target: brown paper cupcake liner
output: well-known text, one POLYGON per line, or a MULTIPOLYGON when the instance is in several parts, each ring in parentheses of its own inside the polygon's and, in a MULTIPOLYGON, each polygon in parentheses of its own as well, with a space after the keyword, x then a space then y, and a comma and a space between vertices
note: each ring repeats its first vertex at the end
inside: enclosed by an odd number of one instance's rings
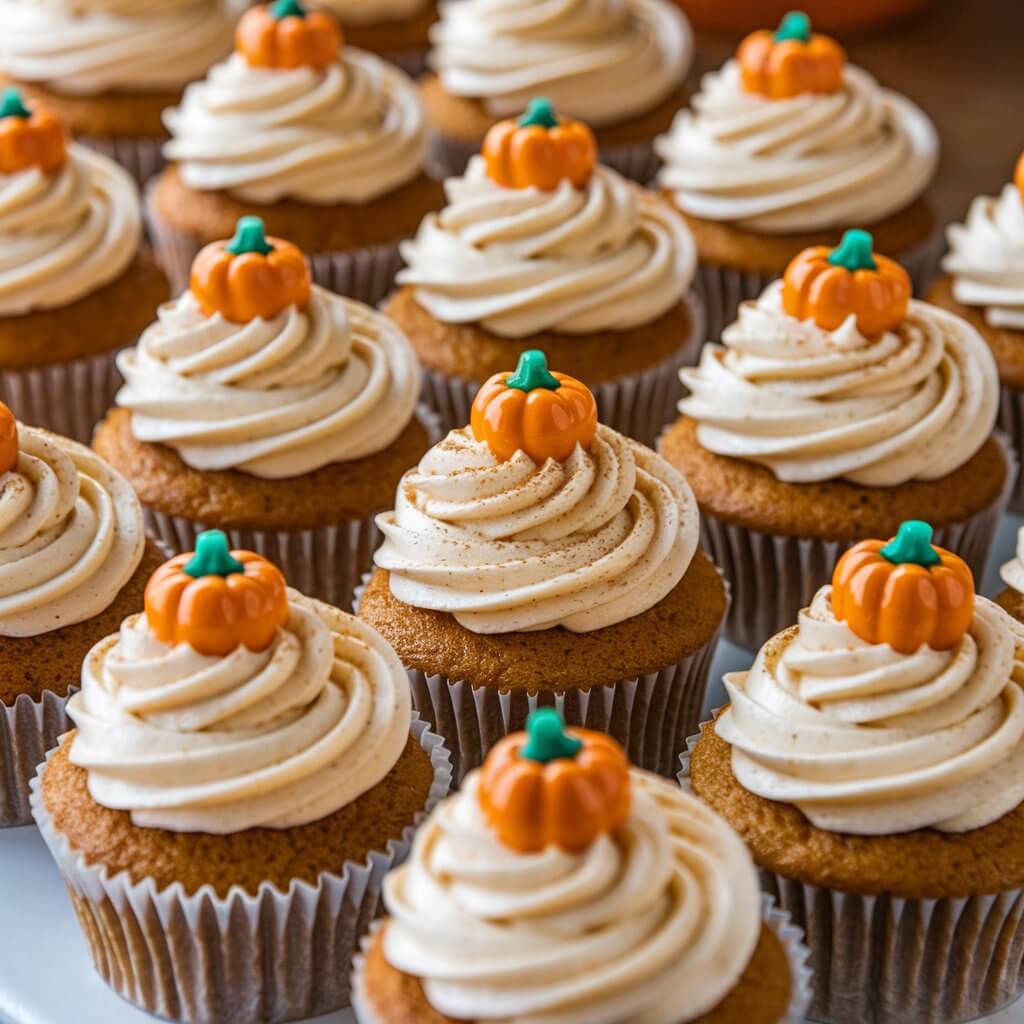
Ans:
POLYGON ((414 80, 421 76, 427 70, 427 60, 428 50, 424 48, 419 50, 390 52, 380 54, 381 58, 397 66, 414 80))
POLYGON ((179 882, 160 891, 152 877, 133 883, 125 871, 110 878, 105 867, 88 864, 56 829, 41 796, 42 765, 32 782, 31 811, 66 883, 97 973, 118 995, 152 1015, 193 1024, 224 1024, 228 1021, 260 1021, 267 1024, 331 1012, 348 1004, 351 967, 360 941, 377 914, 383 877, 407 856, 416 827, 447 793, 451 782, 450 760, 442 742, 414 715, 411 732, 431 758, 435 778, 422 813, 384 850, 371 852, 364 863, 346 862, 337 873, 321 873, 316 885, 294 880, 286 893, 265 881, 255 897, 236 886, 223 898, 209 885, 188 896, 179 882))
MULTIPOLYGON (((1024 392, 1011 389, 1005 385, 1001 388, 999 412, 996 426, 1007 436, 1019 463, 1024 452, 1024 392)), ((1008 511, 1013 514, 1024 514, 1024 472, 1018 474, 1016 481, 1008 501, 1008 511)))
POLYGON ((166 139, 153 137, 118 138, 91 136, 76 136, 75 141, 96 152, 108 157, 128 171, 141 191, 145 188, 147 182, 163 169, 166 164, 162 151, 166 139))

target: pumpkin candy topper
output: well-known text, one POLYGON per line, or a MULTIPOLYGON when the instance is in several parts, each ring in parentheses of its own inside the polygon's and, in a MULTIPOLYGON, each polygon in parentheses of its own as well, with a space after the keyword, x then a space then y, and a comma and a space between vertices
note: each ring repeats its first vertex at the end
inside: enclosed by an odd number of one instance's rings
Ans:
POLYGON ((902 523, 894 540, 868 540, 855 545, 840 558, 833 573, 832 610, 860 638, 870 644, 887 643, 898 652, 909 655, 925 644, 938 651, 953 648, 969 629, 973 616, 975 589, 971 569, 956 554, 932 545, 933 527, 919 520, 902 523))
POLYGON ((497 744, 489 754, 481 770, 477 793, 485 818, 503 845, 522 853, 538 853, 551 844, 571 853, 583 850, 601 835, 615 832, 629 816, 631 801, 629 763, 620 745, 606 734, 580 729, 565 730, 561 717, 552 707, 535 710, 528 719, 525 733, 514 733, 497 744))
POLYGON ((30 110, 26 107, 18 90, 14 88, 6 88, 0 95, 0 174, 14 174, 34 167, 45 173, 52 173, 64 165, 67 155, 65 131, 61 121, 50 111, 43 109, 30 110))
POLYGON ((1015 184, 1021 197, 1022 202, 1024 202, 1024 153, 1022 151, 1015 166, 1014 179, 1015 184))
POLYGON ((161 642, 171 645, 186 643, 202 655, 224 657, 243 645, 251 651, 263 651, 270 645, 278 628, 287 621, 289 615, 285 580, 277 567, 256 553, 245 551, 230 551, 226 536, 221 530, 202 532, 197 538, 195 552, 179 555, 158 568, 150 578, 145 591, 145 612, 150 627, 161 642))
POLYGON ((911 282, 906 270, 896 262, 873 252, 873 238, 868 231, 854 229, 846 231, 838 247, 816 246, 803 250, 789 264, 784 274, 782 299, 785 312, 800 319, 809 319, 825 330, 836 330, 853 313, 856 317, 857 327, 864 336, 875 336, 898 326, 905 318, 911 294, 911 282))
POLYGON ((277 0, 271 4, 252 8, 240 19, 236 32, 236 49, 251 67, 284 70, 306 67, 321 69, 336 60, 343 41, 341 29, 333 18, 323 12, 307 12, 298 0, 277 0))
POLYGON ((9 472, 17 466, 19 451, 17 422, 12 412, 6 404, 0 401, 0 475, 9 472))
POLYGON ((257 217, 247 216, 238 221, 235 236, 229 241, 212 243, 200 251, 192 264, 190 288, 205 316, 220 314, 227 320, 238 323, 247 323, 257 318, 272 319, 291 305, 303 310, 308 303, 311 287, 310 271, 304 255, 295 245, 280 239, 266 236, 263 221, 257 217))
POLYGON ((809 18, 803 12, 793 11, 786 14, 775 33, 762 29, 749 35, 741 42, 737 55, 744 90, 775 100, 791 98, 806 93, 828 94, 839 91, 842 87, 846 55, 841 46, 830 37, 812 33, 809 18))
POLYGON ((530 350, 521 354, 516 372, 495 374, 481 387, 474 400, 471 412, 471 427, 476 440, 485 441, 496 458, 505 462, 521 449, 536 463, 542 464, 549 458, 564 462, 579 443, 585 449, 589 449, 597 429, 597 409, 595 397, 586 386, 572 376, 549 372, 545 355, 540 350, 530 350))
POLYGON ((494 125, 486 135, 482 150, 488 176, 497 184, 506 188, 519 189, 533 187, 546 191, 555 190, 565 178, 576 188, 582 188, 589 182, 597 162, 597 145, 593 133, 583 122, 557 118, 550 100, 539 96, 531 101, 525 114, 518 120, 505 120, 494 125))

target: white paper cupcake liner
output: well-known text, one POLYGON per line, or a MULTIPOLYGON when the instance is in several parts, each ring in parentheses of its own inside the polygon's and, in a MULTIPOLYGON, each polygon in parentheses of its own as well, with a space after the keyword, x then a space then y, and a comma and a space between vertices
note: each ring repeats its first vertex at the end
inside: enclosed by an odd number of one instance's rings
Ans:
MULTIPOLYGON (((257 1021, 267 1024, 330 1012, 348 1004, 352 959, 377 912, 384 875, 407 856, 416 825, 408 827, 382 851, 371 852, 364 863, 346 862, 338 874, 322 873, 316 885, 294 880, 286 893, 264 882, 255 897, 236 886, 223 898, 209 885, 188 896, 179 882, 160 891, 152 878, 133 883, 124 871, 110 878, 105 868, 88 864, 56 829, 42 799, 41 782, 44 765, 32 781, 31 810, 68 888, 97 972, 118 995, 152 1015, 193 1024, 257 1021)), ((411 732, 430 756, 435 778, 418 824, 448 792, 451 780, 450 760, 441 740, 414 716, 411 732)))
POLYGON ((166 164, 162 151, 166 138, 151 137, 118 138, 91 136, 76 136, 75 141, 96 152, 108 157, 127 170, 141 191, 146 185, 166 164))
MULTIPOLYGON (((1024 452, 1024 391, 1019 391, 1003 386, 1000 395, 1000 403, 997 424, 999 429, 1007 435, 1019 463, 1024 452)), ((1024 514, 1024 472, 1019 473, 1008 502, 1008 511, 1013 514, 1024 514)))

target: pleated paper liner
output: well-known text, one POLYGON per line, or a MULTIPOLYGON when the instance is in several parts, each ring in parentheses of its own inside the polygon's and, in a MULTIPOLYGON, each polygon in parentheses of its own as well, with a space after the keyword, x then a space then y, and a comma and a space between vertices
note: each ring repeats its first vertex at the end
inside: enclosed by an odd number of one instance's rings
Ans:
MULTIPOLYGON (((785 1014, 777 1024, 804 1024, 807 1010, 812 997, 812 973, 808 965, 809 951, 804 943, 801 930, 792 924, 788 913, 777 908, 772 897, 762 893, 762 921, 778 938, 786 954, 791 976, 791 998, 785 1014)), ((384 922, 376 921, 371 927, 368 935, 362 939, 360 951, 355 958, 351 986, 351 1002, 358 1024, 383 1024, 372 1010, 365 989, 365 958, 373 938, 384 922)), ((681 997, 680 1013, 686 1013, 685 998, 681 997)))
MULTIPOLYGON (((1019 464, 1024 448, 1024 392, 1012 389, 1004 385, 1001 389, 999 411, 997 423, 999 429, 1007 435, 1019 464)), ((1008 502, 1008 511, 1013 514, 1024 514, 1024 473, 1019 473, 1008 502)))
MULTIPOLYGON (((383 850, 372 852, 364 863, 346 862, 337 873, 321 873, 316 885, 294 880, 286 893, 264 882, 255 897, 236 886, 223 898, 209 885, 188 896, 179 882, 160 891, 152 878, 133 883, 125 871, 110 878, 104 867, 88 864, 56 829, 40 793, 43 765, 32 782, 32 809, 41 833, 65 880, 97 973, 120 996, 146 1012, 170 1020, 201 1024, 252 1021, 268 1024, 327 1013, 348 1004, 352 959, 377 913, 383 876, 407 856, 416 826, 409 826, 383 850)), ((414 716, 411 730, 434 765, 434 781, 417 825, 448 792, 451 780, 450 760, 441 740, 414 716)))
MULTIPOLYGON (((968 898, 906 899, 887 894, 865 896, 806 884, 760 869, 761 886, 805 933, 814 977, 814 994, 809 1011, 810 1020, 849 1024, 957 1024, 993 1014, 1024 994, 1024 889, 968 898)), ((681 759, 680 783, 689 790, 690 757, 701 735, 690 736, 681 759)))
POLYGON ((141 192, 153 177, 163 169, 166 164, 162 151, 166 138, 149 137, 121 138, 90 136, 76 136, 75 141, 89 149, 108 157, 125 169, 131 176, 141 192))

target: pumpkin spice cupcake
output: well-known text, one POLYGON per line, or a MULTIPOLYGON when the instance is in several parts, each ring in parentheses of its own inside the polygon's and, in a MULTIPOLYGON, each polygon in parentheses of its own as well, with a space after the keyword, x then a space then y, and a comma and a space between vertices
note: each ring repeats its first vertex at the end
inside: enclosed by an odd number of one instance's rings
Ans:
POLYGON ((350 45, 378 54, 401 68, 414 78, 424 71, 430 27, 437 19, 437 0, 311 0, 311 5, 331 13, 339 20, 350 45))
POLYGON ((683 222, 665 201, 598 163, 594 136, 583 122, 558 118, 547 99, 535 99, 522 119, 502 122, 489 132, 481 155, 472 160, 465 175, 445 182, 448 205, 425 219, 415 238, 400 247, 406 266, 396 277, 400 287, 384 308, 407 334, 426 370, 424 396, 450 430, 465 423, 479 383, 515 362, 526 349, 542 346, 556 365, 585 380, 595 389, 603 423, 649 444, 672 415, 680 393, 677 370, 685 362, 694 360, 704 339, 702 310, 689 289, 696 260, 694 243, 683 222))
POLYGON ((650 181, 658 168, 651 141, 667 129, 685 98, 685 84, 694 56, 693 34, 683 14, 666 0, 569 0, 557 4, 536 0, 497 3, 487 0, 442 4, 440 21, 431 30, 432 49, 427 61, 436 73, 421 79, 420 88, 433 129, 432 157, 445 176, 461 175, 488 132, 500 120, 519 113, 535 95, 547 96, 563 114, 585 121, 595 129, 603 162, 642 185, 650 181))
POLYGON ((970 324, 930 304, 910 299, 910 278, 899 264, 873 252, 870 234, 851 229, 839 248, 812 247, 792 261, 783 281, 769 285, 759 300, 742 304, 738 321, 724 332, 722 345, 706 345, 698 367, 681 371, 689 395, 680 404, 681 417, 661 438, 658 451, 689 479, 700 506, 706 545, 733 585, 733 600, 726 635, 751 650, 790 623, 829 577, 830 569, 843 550, 864 535, 891 535, 902 520, 928 517, 936 526, 941 543, 959 550, 980 579, 1017 467, 1005 442, 992 434, 998 406, 998 379, 990 351, 970 324))
POLYGON ((570 721, 609 732, 627 745, 634 762, 647 769, 671 775, 676 754, 699 716, 718 630, 728 605, 725 586, 711 560, 697 548, 699 528, 696 504, 686 480, 651 450, 598 422, 592 392, 570 376, 549 373, 542 352, 527 352, 515 373, 496 374, 481 390, 473 406, 471 427, 453 431, 400 480, 393 511, 377 517, 384 541, 373 557, 377 567, 358 600, 359 615, 389 640, 408 669, 416 708, 446 739, 460 778, 481 763, 488 749, 540 704, 557 704, 570 721))
POLYGON ((70 440, 18 423, 8 408, 0 402, 0 828, 31 823, 28 785, 36 767, 70 725, 65 713, 67 698, 78 684, 81 663, 89 649, 127 615, 141 609, 146 579, 164 557, 158 546, 144 538, 142 510, 128 483, 90 450, 70 440))
POLYGON ((365 944, 353 980, 353 1002, 359 1024, 509 1020, 530 1024, 539 1021, 663 1021, 680 1024, 802 1024, 810 997, 807 952, 796 929, 760 894, 753 864, 741 840, 712 811, 674 784, 629 766, 622 748, 608 736, 586 730, 565 730, 556 711, 547 707, 532 714, 526 730, 503 739, 457 794, 438 806, 416 836, 410 861, 387 876, 383 894, 388 915, 365 944))
POLYGON ((157 320, 117 362, 126 382, 113 409, 95 431, 94 447, 125 474, 141 498, 151 530, 176 551, 191 547, 200 531, 213 526, 229 532, 235 545, 260 551, 284 567, 290 580, 309 594, 348 608, 361 573, 369 568, 378 539, 373 516, 390 505, 401 474, 424 454, 439 434, 433 415, 416 407, 421 378, 415 355, 399 329, 376 310, 312 284, 304 255, 290 242, 266 236, 259 218, 243 218, 232 241, 210 244, 195 258, 190 289, 159 309, 157 320))
POLYGON ((699 278, 714 339, 733 320, 740 301, 756 298, 770 281, 782 275, 789 261, 807 246, 838 243, 843 229, 855 226, 871 227, 881 250, 899 260, 911 274, 916 292, 922 295, 938 263, 942 242, 936 210, 925 195, 938 165, 939 142, 929 117, 908 99, 883 88, 863 70, 846 63, 844 51, 832 38, 812 33, 809 20, 801 12, 791 12, 775 33, 760 31, 748 36, 722 70, 706 75, 690 109, 680 112, 669 132, 654 144, 664 163, 658 181, 684 215, 696 238, 700 261, 699 278))
POLYGON ((64 878, 98 973, 120 996, 151 1014, 181 1021, 286 1020, 329 1012, 347 1003, 352 954, 376 910, 383 874, 407 854, 414 826, 447 792, 451 778, 447 751, 411 712, 406 678, 394 653, 377 633, 351 616, 287 588, 279 570, 256 553, 230 550, 223 532, 201 534, 196 549, 157 568, 145 589, 145 608, 92 648, 81 667, 82 690, 68 703, 74 726, 33 779, 32 812, 64 878), (240 965, 238 970, 206 970, 213 962, 240 965))
POLYGON ((924 522, 903 523, 893 541, 864 541, 841 557, 832 579, 800 614, 798 623, 767 642, 749 671, 725 676, 730 705, 690 743, 684 770, 694 791, 741 834, 761 872, 762 884, 806 931, 816 977, 812 1019, 889 1024, 911 1021, 962 1021, 986 1016, 1020 996, 1024 985, 1020 969, 1024 882, 1024 647, 1009 628, 1015 624, 997 605, 975 594, 971 570, 958 556, 931 544, 932 529, 924 522))
POLYGON ((339 293, 375 304, 389 291, 399 266, 398 241, 412 234, 425 214, 442 204, 441 186, 423 171, 427 142, 426 119, 414 85, 399 69, 373 55, 342 44, 342 33, 330 14, 305 10, 296 0, 280 0, 250 9, 239 22, 234 55, 188 89, 180 106, 166 111, 165 120, 172 137, 164 152, 171 162, 149 194, 149 211, 155 242, 177 288, 185 288, 192 260, 200 246, 228 236, 240 216, 259 213, 272 233, 290 238, 312 256, 315 280, 339 293))

